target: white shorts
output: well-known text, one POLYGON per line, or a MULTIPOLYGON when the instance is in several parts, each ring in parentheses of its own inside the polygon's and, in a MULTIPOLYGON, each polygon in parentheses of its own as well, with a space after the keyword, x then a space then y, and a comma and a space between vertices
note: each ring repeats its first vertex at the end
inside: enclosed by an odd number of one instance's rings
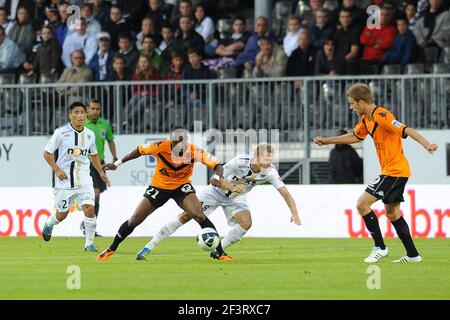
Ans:
POLYGON ((201 191, 197 196, 202 205, 203 211, 207 217, 220 206, 223 208, 226 218, 228 222, 228 225, 233 226, 237 223, 234 217, 235 214, 244 211, 250 211, 248 206, 246 194, 235 198, 231 198, 226 196, 215 190, 213 186, 210 185, 201 191))
POLYGON ((94 189, 92 186, 90 186, 74 189, 54 189, 55 200, 55 204, 58 212, 68 212, 74 201, 76 199, 79 206, 88 205, 95 205, 95 196, 94 189))

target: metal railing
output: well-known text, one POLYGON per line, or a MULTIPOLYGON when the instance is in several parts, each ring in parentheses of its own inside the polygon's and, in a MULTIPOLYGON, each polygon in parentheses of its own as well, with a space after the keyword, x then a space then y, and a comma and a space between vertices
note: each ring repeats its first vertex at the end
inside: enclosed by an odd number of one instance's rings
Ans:
POLYGON ((56 128, 67 121, 67 106, 72 102, 78 100, 86 102, 92 99, 100 99, 103 109, 103 115, 112 123, 116 134, 134 134, 167 132, 175 125, 182 125, 192 130, 194 120, 202 120, 203 129, 280 129, 280 141, 293 142, 309 141, 312 135, 333 133, 340 128, 353 128, 358 117, 349 110, 345 92, 349 85, 358 82, 367 83, 373 90, 376 103, 386 107, 402 122, 419 129, 450 128, 450 74, 435 75, 355 76, 263 79, 229 79, 206 81, 112 82, 15 85, 0 85, 0 136, 12 136, 49 135, 56 128))

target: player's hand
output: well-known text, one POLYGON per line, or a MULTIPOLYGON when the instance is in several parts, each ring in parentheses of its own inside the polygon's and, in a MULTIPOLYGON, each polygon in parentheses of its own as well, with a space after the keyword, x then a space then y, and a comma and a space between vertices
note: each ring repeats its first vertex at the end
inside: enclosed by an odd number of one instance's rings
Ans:
POLYGON ((290 222, 292 222, 296 224, 296 225, 300 225, 302 224, 300 219, 297 213, 292 213, 290 220, 290 222))
POLYGON ((432 143, 434 144, 429 144, 426 148, 426 150, 429 152, 427 153, 433 154, 436 150, 437 152, 438 146, 439 145, 432 143))
POLYGON ((233 193, 242 193, 246 191, 246 186, 243 184, 236 184, 238 185, 233 185, 230 191, 233 193))
POLYGON ((68 178, 64 171, 63 171, 60 169, 58 169, 55 173, 57 177, 61 180, 67 180, 68 178))
POLYGON ((104 164, 102 167, 102 168, 104 171, 111 170, 113 171, 117 169, 117 167, 112 163, 108 163, 110 164, 104 164))
POLYGON ((318 136, 320 137, 317 137, 313 139, 314 143, 318 145, 318 146, 322 146, 328 144, 327 142, 327 138, 322 137, 318 136))
POLYGON ((107 174, 102 173, 101 175, 100 173, 100 178, 104 181, 107 187, 111 187, 109 186, 111 185, 109 179, 106 175, 107 174))

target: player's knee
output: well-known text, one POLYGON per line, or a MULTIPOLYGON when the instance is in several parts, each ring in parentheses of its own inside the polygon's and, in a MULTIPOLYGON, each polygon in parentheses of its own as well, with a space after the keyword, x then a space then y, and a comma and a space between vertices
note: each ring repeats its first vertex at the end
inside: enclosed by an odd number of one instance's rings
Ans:
POLYGON ((250 220, 246 220, 248 221, 244 221, 240 223, 240 226, 244 229, 248 231, 251 227, 252 225, 252 221, 250 220))
POLYGON ((95 216, 95 207, 93 206, 86 206, 83 211, 84 211, 85 216, 89 218, 94 218, 95 216))
POLYGON ((184 213, 180 215, 179 216, 178 218, 179 220, 182 224, 185 224, 191 220, 191 218, 188 214, 184 213))
POLYGON ((362 215, 367 214, 371 210, 369 205, 363 201, 362 200, 358 200, 356 204, 356 207, 359 214, 362 215))

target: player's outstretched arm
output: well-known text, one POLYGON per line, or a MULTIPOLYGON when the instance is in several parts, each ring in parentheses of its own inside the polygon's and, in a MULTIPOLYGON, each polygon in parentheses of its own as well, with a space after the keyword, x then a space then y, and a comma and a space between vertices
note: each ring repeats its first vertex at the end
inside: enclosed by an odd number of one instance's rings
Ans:
POLYGON ((301 225, 301 221, 298 214, 297 207, 295 201, 291 195, 286 187, 285 186, 278 189, 278 190, 286 202, 291 211, 291 222, 293 222, 297 225, 301 225))
POLYGON ((215 172, 212 176, 210 180, 210 182, 213 186, 218 187, 220 187, 221 183, 221 182, 223 179, 223 166, 219 164, 217 164, 214 169, 215 172))
POLYGON ((320 146, 324 145, 335 144, 350 144, 357 143, 361 141, 352 133, 350 133, 343 135, 339 136, 327 137, 320 137, 320 136, 313 139, 314 143, 315 143, 320 146))
POLYGON ((410 136, 412 138, 424 147, 428 152, 428 153, 432 154, 438 149, 438 145, 433 143, 428 142, 424 137, 415 130, 409 127, 407 127, 404 132, 406 136, 410 136))
POLYGON ((98 172, 100 176, 100 177, 105 183, 109 188, 110 186, 110 182, 103 169, 101 163, 98 153, 90 156, 90 160, 93 165, 98 172))
POLYGON ((44 151, 44 158, 49 165, 55 173, 57 177, 61 180, 65 180, 69 178, 67 176, 65 173, 56 163, 54 159, 54 154, 47 151, 44 151))
POLYGON ((128 161, 136 159, 140 157, 142 155, 141 154, 137 148, 136 149, 132 151, 124 157, 121 159, 116 161, 116 162, 103 165, 103 169, 106 170, 115 170, 122 164, 128 161))

